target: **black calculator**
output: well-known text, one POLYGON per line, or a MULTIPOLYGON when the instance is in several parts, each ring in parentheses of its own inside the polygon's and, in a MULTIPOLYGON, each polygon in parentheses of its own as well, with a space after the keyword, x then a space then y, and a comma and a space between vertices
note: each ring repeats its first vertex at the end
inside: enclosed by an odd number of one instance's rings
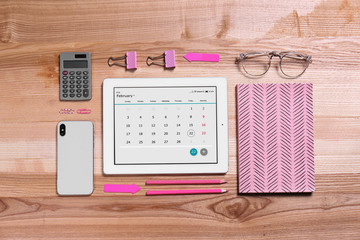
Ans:
POLYGON ((92 94, 91 65, 91 52, 64 52, 60 54, 60 100, 65 101, 74 101, 89 100, 92 98, 92 94))

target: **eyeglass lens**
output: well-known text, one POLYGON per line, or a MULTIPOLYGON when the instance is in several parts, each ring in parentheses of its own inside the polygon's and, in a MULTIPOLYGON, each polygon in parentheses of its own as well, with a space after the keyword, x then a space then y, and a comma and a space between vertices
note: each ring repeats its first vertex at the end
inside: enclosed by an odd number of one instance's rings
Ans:
POLYGON ((298 55, 294 54, 288 54, 284 55, 281 61, 280 66, 283 73, 284 74, 291 77, 296 77, 302 74, 306 69, 308 65, 308 62, 306 58, 300 57, 298 55))
POLYGON ((247 55, 243 60, 242 64, 244 69, 248 74, 256 76, 260 76, 266 73, 270 66, 270 59, 268 55, 262 54, 263 55, 255 54, 254 55, 250 54, 252 55, 247 55))

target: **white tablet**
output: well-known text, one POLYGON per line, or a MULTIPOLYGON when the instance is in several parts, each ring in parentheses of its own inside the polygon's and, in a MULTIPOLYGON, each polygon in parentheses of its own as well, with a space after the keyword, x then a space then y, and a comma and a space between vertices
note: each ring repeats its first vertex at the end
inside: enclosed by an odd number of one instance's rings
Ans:
POLYGON ((175 174, 206 173, 226 173, 228 169, 228 123, 227 100, 227 79, 218 77, 214 78, 202 78, 121 78, 105 79, 103 83, 103 169, 105 174, 175 174))

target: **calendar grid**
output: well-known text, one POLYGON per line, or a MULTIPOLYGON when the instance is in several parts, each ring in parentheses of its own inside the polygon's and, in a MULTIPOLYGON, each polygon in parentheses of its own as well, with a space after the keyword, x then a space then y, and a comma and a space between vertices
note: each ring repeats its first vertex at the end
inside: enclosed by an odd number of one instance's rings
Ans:
POLYGON ((139 165, 184 164, 218 164, 217 141, 217 99, 215 86, 202 86, 200 87, 160 87, 114 88, 114 127, 115 131, 114 138, 114 142, 117 147, 114 148, 114 165, 139 165))

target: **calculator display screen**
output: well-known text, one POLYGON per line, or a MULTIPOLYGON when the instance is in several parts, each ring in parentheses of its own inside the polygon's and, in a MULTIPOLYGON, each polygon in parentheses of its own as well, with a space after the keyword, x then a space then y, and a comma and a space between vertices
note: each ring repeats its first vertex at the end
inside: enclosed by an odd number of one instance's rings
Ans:
POLYGON ((88 66, 88 61, 86 60, 64 60, 63 63, 64 68, 87 68, 88 66))
POLYGON ((181 86, 177 87, 115 87, 113 92, 114 106, 114 126, 115 130, 114 143, 116 147, 114 147, 114 165, 126 165, 147 164, 151 165, 160 164, 201 164, 218 163, 217 152, 217 95, 215 86, 206 86, 192 87, 181 86))

